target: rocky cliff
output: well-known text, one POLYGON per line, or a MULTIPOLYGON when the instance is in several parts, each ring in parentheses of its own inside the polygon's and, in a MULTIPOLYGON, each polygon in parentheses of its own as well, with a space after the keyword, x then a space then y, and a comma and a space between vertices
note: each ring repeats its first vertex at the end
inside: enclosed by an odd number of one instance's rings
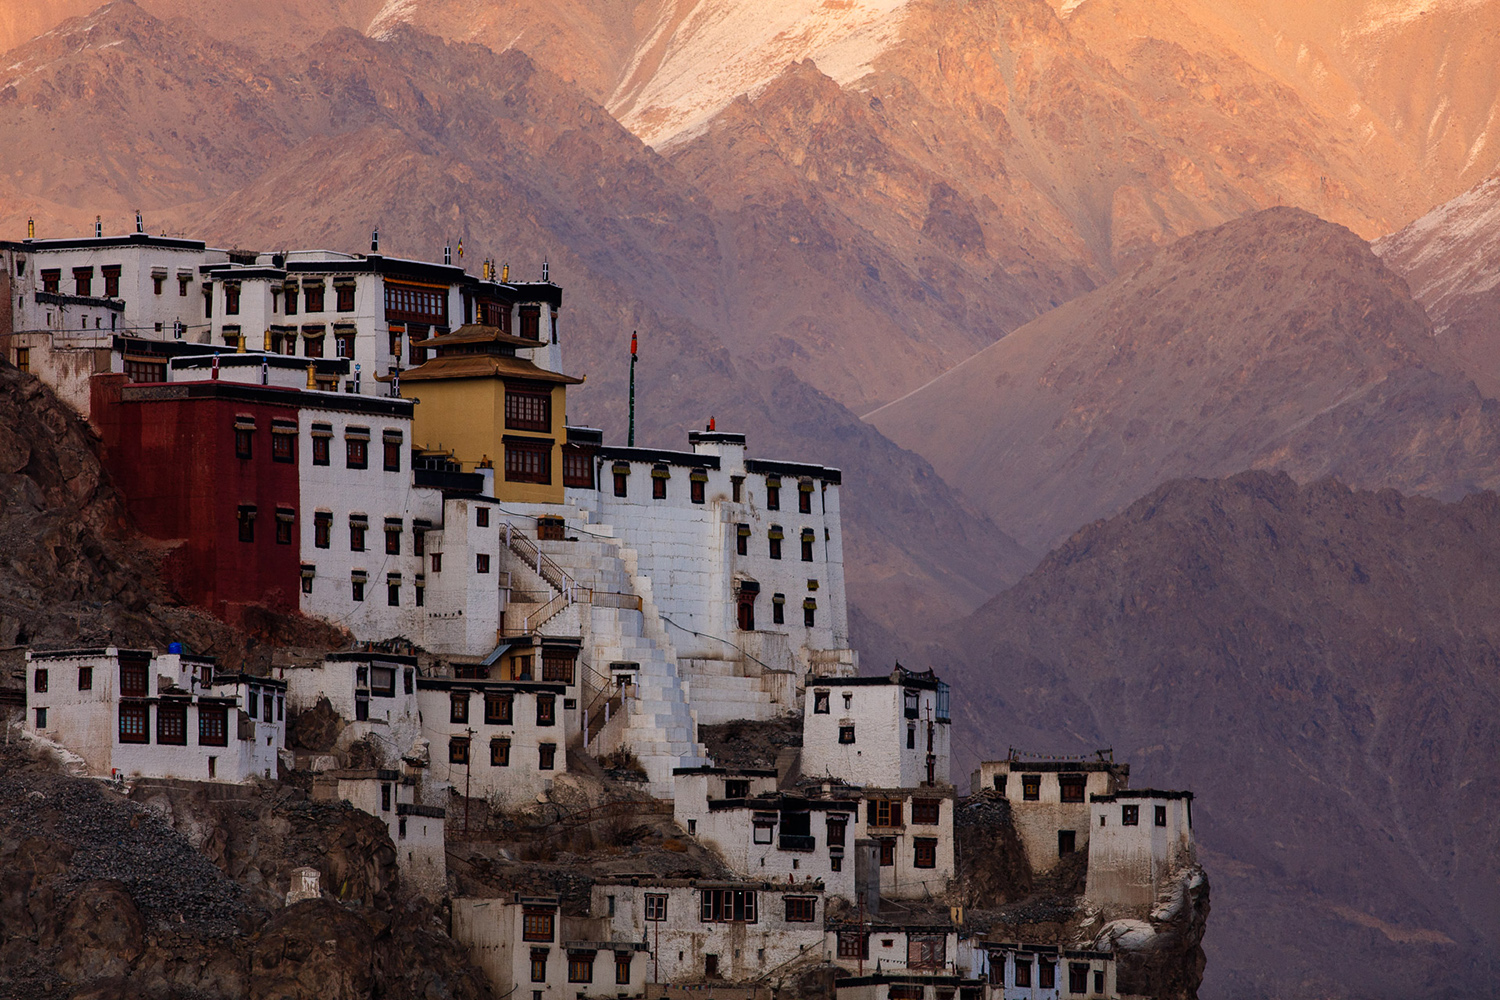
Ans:
POLYGON ((942 637, 928 653, 964 697, 955 702, 955 764, 1001 755, 1007 746, 1076 754, 1107 746, 1132 762, 1132 787, 1191 787, 1199 857, 1214 876, 1214 930, 1206 939, 1205 997, 1487 995, 1498 986, 1487 958, 1500 927, 1491 885, 1500 864, 1500 837, 1489 820, 1500 808, 1500 794, 1487 777, 1500 732, 1500 497, 1483 492, 1454 503, 1349 489, 1330 479, 1299 487, 1288 475, 1252 471, 1223 481, 1183 480, 1163 485, 1114 518, 1085 527, 1045 559, 1028 577, 942 637))

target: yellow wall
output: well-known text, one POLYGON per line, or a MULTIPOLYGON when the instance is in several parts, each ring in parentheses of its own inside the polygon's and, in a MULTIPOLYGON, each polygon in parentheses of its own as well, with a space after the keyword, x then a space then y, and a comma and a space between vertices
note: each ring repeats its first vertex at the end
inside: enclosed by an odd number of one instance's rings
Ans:
POLYGON ((551 484, 513 483, 504 480, 504 382, 497 378, 462 378, 402 383, 401 396, 421 400, 414 410, 413 429, 414 442, 419 448, 451 451, 465 472, 474 472, 485 457, 495 466, 494 489, 497 500, 559 504, 563 502, 562 443, 565 439, 565 386, 554 386, 551 391, 552 427, 550 435, 524 431, 511 433, 521 437, 552 438, 551 484))

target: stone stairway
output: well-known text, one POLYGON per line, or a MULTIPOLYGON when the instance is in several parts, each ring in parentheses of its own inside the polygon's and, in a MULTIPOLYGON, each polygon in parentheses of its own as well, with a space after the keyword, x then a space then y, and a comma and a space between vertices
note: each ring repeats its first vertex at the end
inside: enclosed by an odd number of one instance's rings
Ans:
POLYGON ((700 724, 713 724, 739 720, 767 721, 795 708, 794 706, 777 704, 761 676, 745 676, 741 662, 729 659, 695 659, 685 665, 682 671, 688 675, 689 698, 700 724))

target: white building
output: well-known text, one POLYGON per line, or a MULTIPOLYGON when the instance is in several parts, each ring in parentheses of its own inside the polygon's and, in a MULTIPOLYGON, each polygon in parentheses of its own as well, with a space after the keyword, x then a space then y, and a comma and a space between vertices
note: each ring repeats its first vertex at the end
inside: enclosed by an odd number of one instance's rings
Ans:
POLYGON ((592 913, 607 917, 616 940, 641 940, 647 948, 648 982, 657 984, 720 983, 727 985, 754 979, 789 977, 805 966, 823 963, 824 888, 820 882, 670 880, 642 877, 597 880, 592 892, 592 913))
POLYGON ((111 647, 27 652, 28 728, 81 756, 95 775, 234 782, 277 776, 278 755, 285 742, 285 683, 276 679, 216 672, 212 658, 111 647))
POLYGON ((829 777, 854 784, 893 788, 950 786, 950 728, 949 689, 932 672, 918 673, 898 667, 885 677, 817 676, 807 678, 804 700, 804 741, 802 753, 802 773, 809 778, 829 777))
POLYGON ((900 922, 871 916, 862 922, 845 920, 830 921, 824 946, 830 958, 843 970, 858 974, 920 974, 926 976, 968 977, 973 973, 974 957, 972 943, 949 920, 900 922))
POLYGON ((1160 893, 1177 871, 1196 862, 1191 809, 1193 797, 1192 791, 1122 790, 1110 795, 1091 795, 1091 831, 1085 899, 1096 906, 1154 906, 1160 893))
POLYGON ((324 698, 343 724, 332 750, 346 754, 355 742, 371 742, 380 749, 381 765, 394 768, 399 760, 410 754, 423 734, 416 696, 417 661, 415 657, 367 651, 332 652, 316 667, 286 667, 282 671, 286 678, 288 707, 294 713, 313 711, 324 698))
POLYGON ((525 897, 517 894, 504 897, 463 897, 452 899, 451 937, 469 950, 470 958, 488 977, 496 996, 528 998, 532 1000, 579 1000, 583 998, 643 998, 651 964, 638 934, 620 933, 608 915, 586 917, 564 914, 556 897, 525 897))
POLYGON ((1006 760, 982 763, 972 776, 971 792, 991 791, 1010 802, 1012 819, 1034 872, 1049 871, 1064 856, 1087 850, 1092 829, 1089 796, 1112 794, 1128 787, 1129 765, 1106 758, 1103 752, 1094 759, 1024 759, 1014 754, 1006 760))
POLYGON ((1072 997, 1093 997, 1116 1000, 1121 996, 1117 988, 1115 959, 1111 953, 1059 947, 1055 945, 1004 943, 986 943, 978 954, 985 958, 985 969, 975 971, 987 980, 987 1000, 1061 1000, 1072 997))
POLYGON ((876 841, 881 896, 895 899, 920 899, 941 896, 955 875, 954 844, 954 826, 955 796, 952 787, 882 789, 867 787, 860 790, 861 798, 860 811, 866 822, 858 835, 876 841))
POLYGON ((385 823, 394 848, 401 876, 419 892, 431 900, 440 900, 447 895, 446 872, 445 807, 421 802, 420 768, 407 767, 406 773, 393 769, 336 769, 319 773, 314 780, 314 798, 324 800, 342 799, 385 823))

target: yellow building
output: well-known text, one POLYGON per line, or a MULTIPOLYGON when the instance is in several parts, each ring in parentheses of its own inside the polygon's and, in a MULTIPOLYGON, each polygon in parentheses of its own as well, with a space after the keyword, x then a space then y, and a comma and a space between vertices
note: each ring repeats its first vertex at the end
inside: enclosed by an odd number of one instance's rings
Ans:
POLYGON ((584 380, 547 370, 516 354, 517 349, 536 349, 538 342, 506 334, 499 327, 470 324, 444 335, 421 342, 422 349, 436 355, 399 376, 402 398, 421 400, 414 413, 413 444, 420 450, 447 453, 468 472, 492 463, 495 467, 494 492, 497 499, 524 502, 563 503, 563 445, 565 441, 565 389, 584 380))

